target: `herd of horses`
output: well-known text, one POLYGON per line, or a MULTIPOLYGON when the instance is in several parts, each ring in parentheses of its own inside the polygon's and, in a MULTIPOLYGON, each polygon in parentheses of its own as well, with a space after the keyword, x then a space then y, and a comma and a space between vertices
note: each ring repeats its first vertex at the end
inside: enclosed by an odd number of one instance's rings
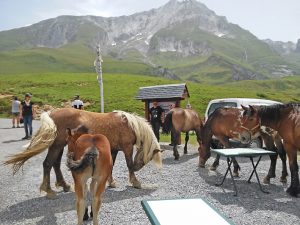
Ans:
MULTIPOLYGON (((67 166, 71 170, 75 185, 78 224, 82 224, 83 219, 89 219, 88 210, 85 201, 87 190, 87 180, 91 177, 90 191, 93 199, 90 216, 93 217, 93 224, 98 224, 98 214, 101 204, 101 197, 107 182, 110 187, 115 187, 116 183, 112 175, 112 169, 119 151, 123 151, 129 172, 129 182, 136 188, 141 188, 141 183, 137 180, 135 173, 152 160, 158 167, 162 168, 162 151, 150 125, 145 119, 133 114, 121 111, 116 111, 108 113, 96 113, 67 108, 55 110, 51 112, 42 114, 40 127, 25 150, 9 157, 5 164, 12 165, 14 174, 21 168, 28 159, 48 149, 48 153, 43 163, 44 174, 40 190, 45 191, 50 199, 57 194, 51 189, 50 180, 50 172, 53 166, 56 176, 56 186, 62 186, 64 191, 70 191, 70 185, 66 183, 60 168, 64 147, 68 145, 67 166)), ((287 182, 286 152, 288 156, 291 175, 291 183, 287 191, 290 195, 295 196, 300 193, 297 158, 297 152, 300 148, 300 104, 280 104, 269 106, 248 106, 241 109, 233 108, 219 108, 212 113, 204 124, 197 112, 192 109, 173 108, 167 114, 163 126, 163 132, 172 134, 173 152, 175 160, 179 159, 177 145, 181 132, 195 131, 199 145, 199 166, 203 168, 210 155, 212 136, 216 137, 224 147, 231 148, 229 139, 234 139, 246 144, 258 136, 262 138, 268 150, 275 151, 278 155, 270 156, 271 162, 269 172, 264 179, 264 183, 269 183, 271 178, 275 177, 276 160, 279 154, 282 161, 282 171, 281 182, 287 182)), ((240 167, 234 159, 234 174, 238 177, 240 167)), ((210 169, 215 170, 219 163, 218 155, 210 169)), ((188 135, 185 141, 184 153, 187 153, 188 135)))

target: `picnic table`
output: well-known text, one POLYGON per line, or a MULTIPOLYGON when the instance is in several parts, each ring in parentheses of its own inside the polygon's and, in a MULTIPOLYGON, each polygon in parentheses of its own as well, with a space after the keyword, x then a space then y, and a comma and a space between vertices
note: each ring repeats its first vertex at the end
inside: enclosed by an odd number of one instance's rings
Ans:
POLYGON ((259 148, 227 148, 222 149, 211 149, 211 152, 213 152, 221 156, 225 156, 227 159, 227 169, 224 176, 223 177, 222 181, 220 183, 216 183, 217 186, 221 186, 224 182, 229 172, 231 179, 232 180, 235 192, 234 196, 237 196, 237 189, 234 178, 232 174, 231 166, 233 161, 232 158, 237 157, 244 157, 249 158, 253 167, 253 169, 247 182, 250 183, 254 173, 255 175, 257 180, 261 191, 265 193, 270 193, 263 189, 260 182, 259 177, 256 170, 263 155, 274 155, 278 153, 259 148), (258 156, 258 159, 255 164, 253 158, 254 158, 258 156))
POLYGON ((216 209, 210 204, 206 201, 201 198, 194 198, 190 199, 176 199, 154 200, 143 200, 141 203, 152 225, 200 225, 233 225, 233 223, 226 218, 216 209))

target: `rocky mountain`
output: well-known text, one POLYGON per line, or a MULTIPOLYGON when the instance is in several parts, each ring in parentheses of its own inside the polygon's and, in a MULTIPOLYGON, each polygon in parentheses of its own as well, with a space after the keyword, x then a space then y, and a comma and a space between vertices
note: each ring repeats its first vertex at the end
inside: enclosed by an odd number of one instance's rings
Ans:
MULTIPOLYGON (((273 41, 269 39, 267 39, 262 41, 266 42, 273 50, 281 55, 287 55, 292 53, 296 51, 297 44, 290 41, 288 42, 277 41, 273 41)), ((300 46, 299 47, 300 49, 300 46)))
MULTIPOLYGON (((43 57, 49 57, 58 64, 60 60, 65 60, 69 67, 73 62, 77 65, 73 67, 78 69, 78 65, 91 63, 81 61, 81 54, 89 54, 94 57, 93 52, 99 42, 103 53, 111 62, 124 62, 133 62, 145 64, 145 70, 139 69, 138 73, 162 75, 163 73, 168 77, 177 78, 199 82, 211 81, 218 82, 229 82, 233 80, 262 79, 274 76, 279 77, 298 73, 298 67, 283 57, 281 52, 287 53, 296 47, 291 43, 284 45, 267 41, 263 42, 248 31, 243 29, 237 25, 229 23, 225 17, 217 15, 203 4, 195 0, 171 0, 162 7, 148 11, 138 13, 128 16, 115 17, 79 16, 60 16, 53 19, 49 19, 27 27, 0 32, 0 59, 6 59, 25 52, 30 59, 30 51, 43 57), (62 59, 62 55, 68 55, 68 59, 62 59)), ((116 71, 115 66, 112 71, 108 68, 109 73, 116 71)))

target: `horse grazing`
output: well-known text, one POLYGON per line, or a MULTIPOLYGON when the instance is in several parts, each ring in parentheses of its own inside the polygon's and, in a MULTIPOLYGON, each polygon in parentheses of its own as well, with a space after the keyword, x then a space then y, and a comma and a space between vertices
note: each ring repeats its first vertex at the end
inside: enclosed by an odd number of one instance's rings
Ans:
MULTIPOLYGON (((243 107, 244 111, 242 121, 243 126, 252 129, 257 126, 264 126, 269 127, 277 131, 282 138, 283 142, 284 148, 288 156, 289 161, 289 165, 291 173, 291 182, 290 187, 286 190, 292 196, 297 196, 300 192, 300 188, 298 171, 297 156, 297 150, 300 151, 300 104, 288 103, 290 104, 277 104, 269 106, 265 106, 255 107, 250 105, 249 107, 243 107)), ((253 130, 253 132, 258 132, 259 128, 253 130)))
MULTIPOLYGON (((276 132, 266 129, 255 134, 252 133, 250 129, 242 126, 241 121, 241 116, 242 110, 237 108, 219 108, 212 113, 209 117, 207 121, 204 125, 202 129, 201 146, 199 163, 200 167, 204 167, 206 161, 210 156, 210 148, 213 134, 217 138, 225 148, 229 148, 233 146, 230 145, 229 139, 233 139, 239 141, 243 144, 248 145, 252 139, 261 136, 265 144, 267 149, 271 151, 278 152, 282 160, 283 166, 281 181, 285 183, 287 174, 286 169, 286 161, 285 152, 282 146, 280 138, 276 132)), ((266 183, 270 183, 270 178, 275 177, 275 173, 276 165, 277 155, 273 156, 270 156, 271 162, 270 168, 268 174, 263 181, 266 183)), ((233 159, 234 168, 233 175, 238 177, 240 167, 235 159, 233 159)), ((220 157, 218 154, 210 169, 215 171, 219 163, 220 157)))
POLYGON ((201 130, 202 122, 198 114, 195 110, 191 109, 173 108, 168 113, 165 118, 163 126, 163 132, 167 134, 171 132, 171 142, 173 146, 173 154, 176 160, 180 159, 179 158, 179 154, 177 148, 177 147, 181 132, 186 132, 184 151, 184 154, 187 154, 187 144, 189 140, 189 131, 194 130, 196 133, 198 143, 200 144, 200 134, 201 130))
POLYGON ((68 139, 67 137, 68 151, 67 167, 71 170, 75 185, 78 225, 82 225, 83 221, 88 219, 88 209, 86 206, 85 200, 87 191, 87 187, 86 183, 89 178, 93 178, 90 184, 90 191, 92 195, 92 210, 91 215, 93 218, 93 224, 98 225, 98 215, 101 205, 101 199, 108 179, 111 174, 113 164, 112 160, 109 140, 104 135, 100 134, 90 135, 92 134, 84 134, 77 132, 73 133, 71 129, 67 129, 68 139))
MULTIPOLYGON (((205 124, 203 125, 201 135, 200 153, 199 164, 200 167, 204 167, 207 160, 210 156, 210 148, 213 135, 218 139, 225 148, 231 148, 230 144, 229 139, 234 139, 246 144, 250 142, 251 138, 248 131, 243 129, 241 126, 240 120, 241 110, 237 108, 218 108, 209 116, 205 124), (242 137, 241 133, 245 134, 242 137)), ((238 172, 240 168, 234 157, 233 160, 234 167, 233 176, 239 176, 238 172)), ((219 164, 220 157, 218 154, 216 158, 210 169, 214 171, 219 164)))
MULTIPOLYGON (((162 166, 160 146, 156 139, 151 127, 145 119, 133 114, 128 113, 121 111, 117 111, 109 113, 97 113, 69 108, 66 108, 53 111, 49 114, 44 112, 41 117, 41 126, 37 132, 33 137, 28 147, 24 151, 11 156, 4 164, 13 164, 13 173, 15 174, 24 164, 30 158, 42 152, 48 148, 48 153, 43 163, 44 172, 43 181, 40 190, 47 192, 47 197, 55 197, 55 192, 51 189, 50 182, 50 172, 53 166, 56 174, 56 185, 63 187, 64 191, 69 191, 70 187, 64 180, 60 167, 64 147, 67 143, 66 141, 67 137, 66 128, 74 129, 83 125, 88 133, 97 134, 101 133, 107 137, 110 143, 113 165, 119 151, 123 151, 125 156, 126 161, 129 172, 129 180, 135 188, 141 188, 141 184, 137 179, 134 172, 139 170, 145 165, 152 160, 158 167, 162 166), (133 148, 135 144, 137 151, 133 161, 133 148)), ((115 187, 115 182, 111 176, 109 182, 110 187, 115 187)))

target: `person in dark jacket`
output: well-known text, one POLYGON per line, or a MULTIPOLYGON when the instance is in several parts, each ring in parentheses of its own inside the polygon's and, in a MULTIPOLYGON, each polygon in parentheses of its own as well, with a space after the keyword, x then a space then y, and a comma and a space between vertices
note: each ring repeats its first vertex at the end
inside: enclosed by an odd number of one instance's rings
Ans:
POLYGON ((151 107, 149 112, 150 114, 150 120, 152 128, 156 137, 159 143, 160 137, 159 132, 160 128, 162 125, 162 118, 164 118, 164 110, 159 106, 158 105, 157 101, 154 101, 153 103, 153 107, 151 107))
POLYGON ((36 116, 34 104, 31 100, 31 95, 30 93, 26 93, 25 95, 25 99, 21 102, 20 107, 20 116, 23 120, 25 132, 25 137, 21 138, 24 140, 25 139, 30 139, 32 135, 33 130, 32 127, 32 121, 35 117, 36 116))

